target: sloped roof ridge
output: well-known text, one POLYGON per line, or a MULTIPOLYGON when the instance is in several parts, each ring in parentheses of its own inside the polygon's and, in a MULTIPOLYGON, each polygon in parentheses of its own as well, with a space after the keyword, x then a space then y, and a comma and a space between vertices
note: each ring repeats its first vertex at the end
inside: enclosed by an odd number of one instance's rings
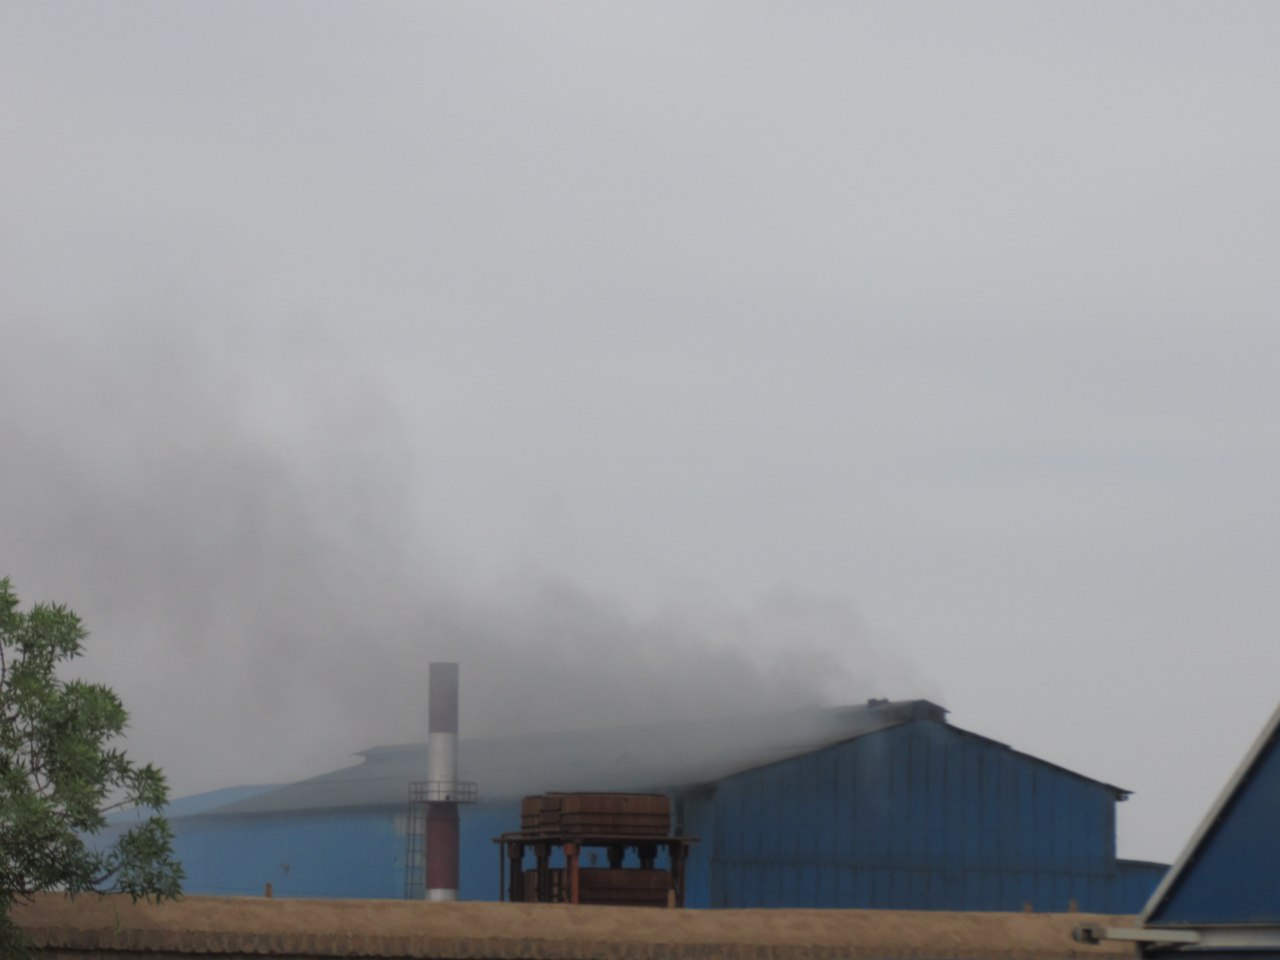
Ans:
POLYGON ((958 734, 977 739, 1004 749, 1022 758, 1032 761, 1041 766, 1046 767, 1082 780, 1105 787, 1115 793, 1117 800, 1124 800, 1131 796, 1133 791, 1089 776, 1052 762, 1043 758, 1017 749, 1004 742, 949 724, 949 729, 958 734))
MULTIPOLYGON (((928 701, 914 700, 828 708, 810 707, 777 713, 570 731, 562 733, 464 740, 460 754, 460 776, 478 782, 482 799, 512 799, 549 790, 647 791, 676 789, 713 782, 735 773, 915 719, 944 721, 946 710, 928 701)), ((207 811, 214 816, 397 805, 407 802, 408 783, 425 776, 426 743, 394 745, 362 751, 360 762, 297 782, 265 794, 207 811)))
POLYGON ((1246 787, 1271 756, 1271 749, 1280 735, 1280 704, 1273 711, 1183 848, 1179 855, 1149 898, 1140 916, 1142 926, 1156 926, 1161 924, 1160 916, 1178 889, 1185 884, 1194 882, 1202 852, 1232 813, 1232 809, 1246 787))
MULTIPOLYGON (((527 742, 586 734, 604 736, 646 730, 674 729, 721 723, 758 722, 766 718, 781 719, 785 718, 823 715, 835 718, 844 715, 867 717, 870 711, 884 711, 888 713, 918 712, 943 721, 950 711, 926 699, 918 698, 902 700, 873 699, 863 703, 823 706, 814 704, 765 713, 735 713, 602 726, 561 728, 547 731, 507 734, 478 737, 459 736, 461 742, 474 745, 496 742, 527 742)), ((377 744, 354 752, 353 756, 371 759, 419 751, 426 747, 427 740, 377 744)))

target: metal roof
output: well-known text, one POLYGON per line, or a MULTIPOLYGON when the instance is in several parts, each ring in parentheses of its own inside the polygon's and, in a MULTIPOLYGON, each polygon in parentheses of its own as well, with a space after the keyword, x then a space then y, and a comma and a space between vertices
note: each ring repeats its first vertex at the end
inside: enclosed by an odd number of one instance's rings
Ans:
POLYGON ((1142 914, 1143 926, 1204 926, 1264 924, 1273 927, 1280 923, 1280 706, 1273 713, 1182 852, 1151 897, 1142 914))
MULTIPOLYGON (((946 710, 927 700, 873 701, 865 705, 835 708, 809 708, 768 715, 737 716, 689 722, 674 722, 462 741, 459 748, 459 778, 478 783, 481 800, 508 800, 546 791, 654 791, 708 784, 743 770, 784 759, 913 720, 945 722, 946 710)), ((363 762, 206 811, 203 815, 244 815, 328 809, 402 805, 407 802, 408 783, 425 778, 427 749, 424 743, 376 747, 360 752, 363 762)))
POLYGON ((947 728, 960 735, 1000 747, 1034 764, 1104 788, 1113 793, 1117 802, 1126 800, 1132 795, 1133 791, 1087 776, 1044 759, 1015 749, 1004 743, 982 735, 950 725, 947 728))
MULTIPOLYGON (((664 792, 714 783, 729 776, 913 721, 946 722, 947 710, 927 700, 895 701, 873 700, 864 705, 829 708, 810 707, 781 713, 740 716, 461 741, 459 752, 459 779, 478 783, 481 801, 503 801, 548 791, 664 792)), ((193 816, 253 815, 339 809, 400 806, 407 802, 409 782, 426 778, 427 744, 377 746, 360 752, 361 763, 189 814, 193 816)), ((955 733, 993 743, 1031 761, 1100 785, 1124 800, 1129 792, 948 724, 955 733)))

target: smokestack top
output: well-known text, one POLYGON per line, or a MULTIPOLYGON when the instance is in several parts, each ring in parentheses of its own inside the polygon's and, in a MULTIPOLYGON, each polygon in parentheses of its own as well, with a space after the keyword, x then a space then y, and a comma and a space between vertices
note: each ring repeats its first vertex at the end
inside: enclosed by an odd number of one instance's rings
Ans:
POLYGON ((457 663, 435 662, 429 664, 429 733, 458 733, 458 687, 459 667, 457 663))

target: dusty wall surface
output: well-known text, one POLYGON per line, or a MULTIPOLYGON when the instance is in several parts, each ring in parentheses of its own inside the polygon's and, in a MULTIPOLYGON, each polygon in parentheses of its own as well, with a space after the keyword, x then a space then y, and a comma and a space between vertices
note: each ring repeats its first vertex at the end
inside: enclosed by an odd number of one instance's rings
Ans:
POLYGON ((1073 927, 1082 922, 1129 923, 1132 919, 1075 914, 1026 914, 837 910, 732 910, 700 911, 524 904, 190 897, 164 904, 132 903, 127 898, 83 896, 75 900, 48 894, 14 912, 46 960, 119 960, 123 957, 168 960, 198 956, 228 960, 268 957, 293 958, 365 957, 444 960, 834 960, 838 958, 949 960, 1114 960, 1136 956, 1131 945, 1083 946, 1070 939, 1073 927))

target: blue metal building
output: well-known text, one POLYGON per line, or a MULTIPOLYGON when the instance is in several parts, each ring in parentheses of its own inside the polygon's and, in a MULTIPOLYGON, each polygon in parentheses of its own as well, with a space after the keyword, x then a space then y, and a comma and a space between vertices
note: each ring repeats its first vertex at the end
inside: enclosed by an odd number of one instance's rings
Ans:
POLYGON ((1174 864, 1166 874, 1142 912, 1140 929, 1081 927, 1076 936, 1088 943, 1108 939, 1140 943, 1143 957, 1160 960, 1280 960, 1280 712, 1277 708, 1174 864))
MULTIPOLYGON (((780 906, 1011 910, 1136 912, 1164 874, 1164 866, 1116 859, 1114 805, 1128 793, 947 724, 945 710, 927 701, 877 702, 857 707, 801 710, 775 715, 466 741, 460 747, 460 777, 480 783, 481 803, 461 809, 462 899, 499 899, 499 854, 491 838, 519 826, 519 797, 553 790, 661 791, 674 796, 677 831, 702 838, 688 862, 688 907, 780 906)), ((259 894, 269 882, 278 896, 397 897, 415 894, 420 864, 410 860, 408 783, 425 775, 425 744, 366 750, 362 763, 284 787, 251 789, 233 800, 202 805, 197 797, 170 814, 190 893, 259 894)))
MULTIPOLYGON (((1280 927, 1280 709, 1276 710, 1145 910, 1144 924, 1155 927, 1204 926, 1265 926, 1274 931, 1280 927)), ((1269 944, 1272 951, 1280 955, 1280 937, 1269 944)))

